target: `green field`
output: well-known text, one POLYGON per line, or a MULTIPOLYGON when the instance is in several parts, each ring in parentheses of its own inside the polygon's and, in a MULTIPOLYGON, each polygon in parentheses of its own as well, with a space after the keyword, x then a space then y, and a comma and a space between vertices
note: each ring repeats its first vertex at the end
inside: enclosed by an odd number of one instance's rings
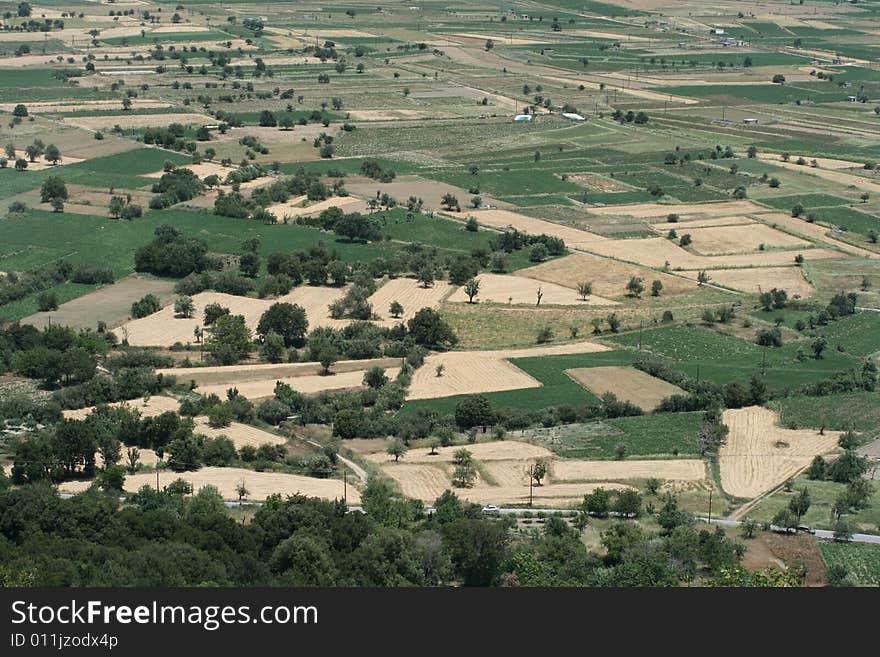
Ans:
MULTIPOLYGON (((797 477, 793 483, 793 491, 799 491, 807 487, 812 504, 802 519, 803 524, 817 528, 832 529, 834 524, 831 511, 833 504, 846 487, 846 485, 829 481, 813 481, 803 477, 797 477)), ((873 492, 867 507, 845 516, 859 526, 859 532, 876 533, 880 527, 880 487, 876 482, 872 482, 873 492)), ((788 505, 790 498, 795 494, 780 490, 748 512, 747 517, 753 518, 761 522, 770 522, 777 512, 788 505)))
POLYGON ((825 425, 828 429, 845 430, 852 428, 873 438, 880 435, 880 393, 861 391, 862 392, 841 393, 817 397, 794 396, 774 401, 772 406, 780 412, 782 425, 793 423, 799 427, 820 428, 825 425))
MULTIPOLYGON (((789 342, 780 348, 762 347, 753 342, 721 334, 703 327, 671 326, 644 331, 641 336, 642 350, 674 360, 680 369, 693 377, 721 384, 731 381, 745 382, 750 377, 764 370, 764 380, 769 389, 776 391, 788 390, 829 377, 835 372, 860 366, 860 361, 830 349, 825 352, 825 357, 819 360, 812 358, 799 362, 796 358, 798 346, 809 353, 809 343, 789 342)), ((640 340, 638 332, 608 338, 612 343, 636 348, 640 340)))
POLYGON ((827 541, 819 541, 818 546, 823 558, 828 566, 839 565, 844 566, 854 580, 859 584, 865 586, 880 586, 880 545, 857 543, 842 543, 827 541))

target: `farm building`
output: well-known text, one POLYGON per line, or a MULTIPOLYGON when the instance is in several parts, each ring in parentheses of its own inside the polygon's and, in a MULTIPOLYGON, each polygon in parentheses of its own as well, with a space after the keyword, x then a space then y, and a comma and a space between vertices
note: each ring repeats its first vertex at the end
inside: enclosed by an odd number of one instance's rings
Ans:
POLYGON ((746 118, 744 119, 743 120, 743 124, 748 125, 757 125, 759 121, 757 118, 746 118))
POLYGON ((563 112, 561 115, 566 118, 576 121, 585 121, 586 119, 585 117, 579 114, 570 112, 563 112))
POLYGON ((709 32, 710 34, 715 35, 721 35, 725 34, 725 30, 722 28, 711 28, 709 32))
POLYGON ((532 120, 532 115, 526 114, 521 114, 514 116, 513 120, 516 122, 528 122, 532 120))

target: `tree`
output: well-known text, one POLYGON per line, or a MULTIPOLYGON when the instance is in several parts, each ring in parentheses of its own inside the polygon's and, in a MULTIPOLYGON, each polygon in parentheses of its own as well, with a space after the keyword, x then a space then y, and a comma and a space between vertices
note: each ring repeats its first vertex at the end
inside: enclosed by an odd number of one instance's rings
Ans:
POLYGON ((300 305, 284 302, 273 303, 263 314, 257 324, 257 334, 264 337, 269 333, 274 332, 283 338, 285 346, 290 347, 302 344, 309 325, 308 319, 305 311, 300 305))
POLYGON ((618 333, 621 322, 616 313, 612 313, 606 317, 606 322, 608 323, 610 330, 614 333, 618 333))
POLYGON ((827 339, 821 336, 815 339, 811 344, 811 348, 815 359, 823 359, 823 353, 827 347, 827 339))
POLYGON ((24 104, 17 104, 14 108, 12 113, 14 117, 23 118, 28 116, 28 110, 24 104))
POLYGON ((45 159, 55 165, 62 159, 61 153, 57 146, 53 144, 49 144, 46 148, 45 155, 45 159))
POLYGON ((239 502, 246 498, 250 493, 246 486, 245 481, 242 479, 237 483, 235 488, 238 498, 239 502))
POLYGON ((404 312, 404 307, 397 301, 393 301, 389 307, 389 312, 393 318, 398 319, 404 312))
POLYGON ((266 361, 272 363, 279 363, 284 361, 286 353, 285 343, 283 337, 271 330, 263 339, 260 349, 261 357, 266 361))
POLYGON ((837 519, 834 525, 834 540, 840 542, 847 542, 851 540, 855 531, 855 525, 851 520, 841 517, 837 519))
POLYGON ((496 416, 495 412, 488 398, 485 395, 479 394, 467 396, 456 404, 454 414, 456 423, 462 430, 467 430, 477 426, 484 426, 493 424, 495 420, 496 416))
POLYGON ((248 354, 251 348, 251 330, 247 327, 244 316, 238 315, 223 315, 216 320, 210 337, 205 340, 205 348, 212 354, 214 358, 222 364, 230 365, 235 363, 248 354))
POLYGON ((473 303, 474 297, 478 295, 480 288, 480 283, 479 279, 471 278, 465 283, 464 287, 464 291, 468 298, 468 303, 473 303))
POLYGON ((59 176, 50 176, 44 180, 40 190, 41 201, 45 203, 50 202, 54 199, 67 200, 69 196, 64 180, 59 176))
POLYGON ((639 298, 641 294, 644 290, 644 286, 643 279, 637 276, 633 276, 629 281, 626 288, 630 296, 637 298, 639 298))
POLYGON ((530 477, 530 479, 535 481, 535 486, 541 486, 543 479, 548 475, 548 462, 544 459, 537 459, 536 461, 530 464, 527 468, 526 474, 530 477))
POLYGON ((363 379, 364 384, 373 389, 379 389, 386 385, 389 381, 384 369, 378 366, 371 368, 365 372, 363 379))
POLYGON ((449 211, 460 212, 460 205, 458 200, 452 193, 447 193, 443 195, 441 201, 441 205, 445 207, 449 211))
POLYGON ((402 440, 395 438, 389 445, 386 451, 389 455, 393 457, 395 462, 398 462, 400 458, 404 456, 408 449, 402 440))
POLYGON ((64 201, 60 198, 54 198, 49 202, 54 212, 58 213, 63 212, 64 208, 64 201))
POLYGON ((434 274, 433 269, 429 265, 425 265, 419 269, 417 276, 418 282, 420 282, 424 288, 432 287, 434 283, 434 274))
POLYGON ((175 316, 185 318, 190 318, 193 316, 195 309, 193 299, 189 296, 184 295, 179 297, 175 302, 174 307, 175 316))
POLYGON ((592 493, 585 495, 582 507, 584 513, 598 517, 606 517, 611 508, 611 497, 609 492, 603 488, 600 487, 595 489, 592 493))
POLYGON ((797 524, 800 524, 801 519, 807 512, 811 504, 809 491, 805 486, 799 494, 790 500, 788 507, 791 512, 795 514, 797 520, 797 524))
POLYGON ((17 171, 23 171, 28 168, 28 163, 26 159, 18 157, 15 162, 14 167, 17 171))
POLYGON ((785 76, 782 74, 775 74, 772 78, 772 82, 775 84, 784 84, 786 80, 785 76))
POLYGON ((816 455, 812 461, 807 473, 808 479, 821 481, 825 479, 826 475, 827 465, 824 458, 820 455, 816 455))
POLYGON ((407 323, 409 335, 417 344, 434 348, 442 348, 453 346, 458 343, 458 339, 450 326, 436 310, 427 307, 419 310, 407 323))
POLYGON ((468 488, 472 487, 476 479, 477 473, 473 460, 471 452, 463 448, 456 451, 453 456, 453 463, 455 467, 451 478, 453 486, 459 488, 468 488))
POLYGON ((659 280, 653 280, 651 287, 651 294, 655 297, 659 297, 663 288, 663 283, 659 280))
POLYGON ((577 287, 577 291, 582 300, 586 301, 588 297, 592 294, 593 285, 592 282, 588 282, 584 282, 578 283, 577 287))
POLYGON ((324 375, 329 375, 331 366, 338 360, 338 353, 335 347, 329 344, 325 344, 320 350, 318 356, 318 362, 322 365, 324 375))

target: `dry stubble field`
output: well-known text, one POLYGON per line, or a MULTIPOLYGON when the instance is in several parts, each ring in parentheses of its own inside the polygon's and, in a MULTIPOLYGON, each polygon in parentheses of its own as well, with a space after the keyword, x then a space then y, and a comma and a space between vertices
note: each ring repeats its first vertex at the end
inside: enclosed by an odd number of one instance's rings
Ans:
POLYGON ((721 486, 727 494, 740 498, 753 498, 778 486, 808 466, 814 456, 835 451, 841 431, 825 431, 825 436, 814 430, 789 430, 778 426, 778 414, 762 407, 753 407, 726 410, 723 415, 724 424, 729 428, 727 443, 720 449, 719 458, 721 486))
POLYGON ((630 402, 647 412, 654 410, 664 398, 674 395, 687 395, 685 391, 676 386, 632 367, 609 366, 603 367, 570 369, 564 372, 572 379, 598 397, 610 392, 619 399, 630 402))

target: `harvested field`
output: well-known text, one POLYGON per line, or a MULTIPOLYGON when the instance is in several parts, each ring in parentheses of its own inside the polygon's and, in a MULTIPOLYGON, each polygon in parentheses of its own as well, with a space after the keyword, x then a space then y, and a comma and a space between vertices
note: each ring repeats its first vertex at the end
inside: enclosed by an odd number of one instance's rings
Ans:
POLYGON ((835 450, 841 431, 826 431, 824 436, 813 430, 791 430, 781 428, 778 424, 778 414, 762 407, 753 407, 726 410, 723 415, 723 422, 729 429, 727 442, 721 449, 719 455, 720 476, 722 487, 728 494, 740 498, 754 498, 782 483, 809 465, 814 456, 835 450))
MULTIPOLYGON (((447 467, 442 464, 436 465, 404 463, 384 463, 382 471, 396 481, 404 495, 410 498, 422 500, 427 503, 432 503, 446 490, 453 490, 459 498, 478 504, 526 504, 529 500, 529 490, 528 481, 524 476, 522 482, 517 485, 490 485, 479 478, 473 488, 463 489, 453 488, 450 476, 451 467, 447 467)), ((619 484, 609 483, 547 483, 532 489, 533 503, 540 506, 557 507, 568 507, 582 502, 584 496, 601 487, 607 490, 625 488, 619 484)), ((519 466, 526 467, 525 462, 505 462, 494 462, 488 469, 503 463, 515 468, 519 466)))
MULTIPOLYGON (((377 193, 387 193, 394 198, 405 199, 412 195, 422 198, 426 209, 440 210, 442 197, 446 194, 450 193, 458 198, 463 206, 471 195, 465 189, 441 182, 431 181, 415 176, 407 175, 396 178, 394 182, 388 183, 373 180, 359 181, 350 181, 346 183, 346 189, 353 195, 366 199, 375 197, 377 193)), ((510 205, 483 195, 483 202, 503 207, 510 205)), ((470 211, 463 208, 464 212, 457 216, 464 216, 470 211)))
MULTIPOLYGON (((214 174, 218 175, 222 181, 228 173, 235 170, 235 167, 229 167, 213 162, 203 162, 197 164, 187 163, 180 168, 186 168, 192 171, 198 178, 203 179, 208 176, 214 174)), ((145 177, 152 178, 160 178, 166 172, 162 169, 144 175, 145 177)), ((269 182, 267 179, 263 182, 269 182)))
MULTIPOLYGON (((88 110, 116 110, 123 111, 119 100, 95 100, 91 101, 72 101, 61 103, 51 101, 29 102, 27 106, 30 113, 36 114, 57 112, 61 113, 88 110)), ((170 103, 164 101, 140 99, 134 98, 132 102, 132 107, 138 109, 147 109, 171 107, 170 103)), ((17 103, 0 103, 0 110, 9 112, 13 110, 17 103)))
POLYGON ((456 288, 445 281, 435 281, 431 287, 426 288, 415 279, 407 278, 395 278, 384 283, 368 300, 372 304, 374 313, 381 318, 377 323, 388 326, 408 321, 422 308, 437 308, 452 292, 456 288), (399 302, 403 306, 404 311, 400 318, 393 318, 389 312, 390 304, 395 301, 399 302))
POLYGON ((167 126, 172 123, 179 123, 185 125, 195 124, 202 125, 216 123, 216 119, 207 115, 198 113, 142 114, 138 115, 120 113, 109 116, 88 116, 66 117, 62 119, 64 123, 91 130, 109 129, 118 124, 123 128, 134 128, 167 126))
MULTIPOLYGON (((322 368, 318 363, 304 362, 305 363, 257 364, 179 368, 156 369, 157 374, 176 376, 183 381, 193 381, 199 386, 217 385, 236 386, 249 382, 318 375, 322 368)), ((336 373, 365 370, 375 366, 388 368, 398 366, 402 360, 397 358, 379 358, 377 359, 340 361, 334 364, 332 369, 336 373)))
MULTIPOLYGON (((279 494, 283 497, 300 494, 311 497, 318 497, 331 500, 343 498, 343 482, 335 479, 320 479, 291 474, 267 472, 260 472, 239 468, 205 467, 197 471, 180 473, 168 471, 160 471, 159 478, 160 489, 166 487, 178 479, 182 479, 190 483, 196 492, 204 486, 215 486, 224 498, 230 500, 238 500, 236 486, 243 481, 250 493, 247 499, 262 500, 273 494, 279 494)), ((143 485, 156 486, 156 473, 143 473, 126 476, 124 488, 128 492, 137 492, 143 485)), ((76 481, 63 483, 59 488, 62 492, 79 493, 87 489, 91 482, 76 481)), ((350 504, 360 502, 359 492, 351 486, 348 486, 347 499, 350 504)))
POLYGON ((681 220, 675 223, 671 223, 667 221, 662 223, 655 223, 651 225, 652 229, 664 235, 671 229, 675 229, 680 234, 691 229, 696 228, 723 226, 733 226, 751 224, 755 223, 754 219, 744 216, 730 216, 728 217, 713 217, 701 219, 681 220))
MULTIPOLYGON (((546 448, 528 443, 512 441, 500 441, 443 447, 437 448, 437 454, 430 455, 430 448, 415 448, 408 451, 404 460, 409 463, 451 463, 454 457, 454 452, 463 447, 472 453, 473 458, 479 461, 497 461, 524 460, 540 458, 553 458, 553 453, 546 448)), ((382 452, 365 455, 368 460, 378 463, 392 462, 394 460, 388 454, 382 452)))
MULTIPOLYGON (((83 159, 74 157, 67 155, 63 155, 62 159, 57 164, 53 164, 41 157, 32 162, 25 151, 16 149, 16 159, 25 159, 28 163, 27 169, 23 173, 36 171, 40 171, 48 169, 60 169, 61 166, 82 162, 83 159)), ((8 165, 12 167, 12 162, 8 165)))
POLYGON ((878 253, 840 241, 836 238, 833 229, 818 223, 810 223, 800 218, 795 218, 783 213, 772 213, 760 216, 761 220, 773 226, 778 226, 789 232, 805 236, 829 244, 849 254, 872 258, 880 257, 878 253))
POLYGON ((774 267, 712 270, 710 274, 710 282, 734 289, 746 292, 758 293, 769 290, 775 287, 786 290, 790 296, 809 297, 814 291, 813 286, 805 279, 801 268, 794 266, 789 267, 774 267))
MULTIPOLYGON (((147 448, 138 448, 138 464, 144 466, 154 468, 161 461, 155 451, 147 448)), ((127 452, 128 448, 123 444, 121 453, 122 457, 119 464, 128 466, 127 452)), ((103 458, 101 456, 100 452, 95 452, 96 467, 102 468, 104 464, 103 458)))
POLYGON ((285 216, 292 217, 305 216, 319 213, 328 208, 337 207, 346 212, 351 212, 365 210, 366 206, 362 200, 354 197, 335 197, 304 206, 299 205, 305 201, 304 197, 296 197, 285 202, 270 206, 266 209, 273 214, 281 221, 285 216))
MULTIPOLYGON (((540 304, 555 305, 593 305, 598 306, 617 305, 619 303, 591 295, 583 302, 575 289, 565 287, 552 283, 540 282, 532 278, 512 275, 500 275, 489 273, 482 273, 476 278, 480 283, 479 295, 474 299, 476 303, 484 302, 535 305, 539 288, 543 294, 540 304)), ((468 298, 463 288, 460 288, 449 297, 449 302, 467 302, 468 298)))
POLYGON ((327 306, 346 292, 343 288, 309 287, 296 287, 291 293, 275 299, 259 299, 212 292, 202 292, 192 296, 195 310, 192 318, 175 318, 173 303, 147 317, 129 321, 114 331, 121 338, 127 337, 132 346, 168 346, 179 342, 183 344, 195 342, 194 329, 203 325, 204 310, 207 305, 216 303, 229 308, 232 315, 243 315, 248 326, 254 331, 261 316, 274 302, 286 302, 298 304, 306 310, 310 328, 321 326, 344 325, 347 321, 329 319, 327 306))
POLYGON ((519 275, 571 287, 586 281, 592 282, 594 293, 602 297, 619 297, 626 293, 625 286, 632 276, 639 276, 649 281, 657 279, 663 282, 663 296, 678 294, 696 289, 696 284, 679 277, 643 269, 633 265, 592 255, 575 253, 574 254, 519 271, 519 275))
MULTIPOLYGON (((363 387, 363 379, 365 370, 354 370, 342 372, 333 372, 329 375, 314 374, 291 377, 271 378, 240 383, 235 386, 242 395, 251 399, 263 398, 272 396, 277 382, 285 383, 298 392, 305 394, 314 394, 322 392, 344 390, 363 387)), ((201 385, 196 390, 201 394, 208 395, 213 393, 222 397, 228 388, 228 384, 201 385)), ((393 380, 399 372, 399 367, 386 368, 386 375, 393 380)))
POLYGON ((569 174, 568 180, 592 189, 596 189, 602 192, 614 192, 629 191, 634 188, 611 178, 594 173, 579 173, 577 174, 569 174))
MULTIPOLYGON (((140 399, 113 403, 108 405, 115 407, 126 406, 139 412, 142 417, 154 417, 166 412, 176 412, 179 407, 179 403, 175 398, 164 396, 151 396, 146 404, 140 399)), ((81 420, 86 418, 95 408, 95 406, 78 409, 68 410, 63 411, 64 418, 81 420)))
POLYGON ((632 367, 609 366, 605 367, 569 369, 564 372, 572 379, 598 397, 609 392, 614 394, 619 399, 630 402, 647 412, 654 410, 664 398, 674 395, 687 395, 683 389, 632 367))
POLYGON ((724 217, 734 215, 740 215, 766 211, 766 208, 748 200, 739 200, 710 203, 682 204, 669 204, 647 203, 627 205, 596 207, 590 207, 589 213, 599 215, 621 215, 644 219, 657 218, 664 218, 671 213, 675 213, 684 218, 693 216, 698 217, 724 217))
POLYGON ((472 213, 481 224, 504 230, 510 227, 535 235, 544 234, 562 239, 567 247, 583 249, 596 242, 608 241, 605 237, 585 231, 531 217, 507 210, 481 210, 472 213))
POLYGON ((659 237, 640 239, 610 240, 590 244, 588 250, 598 254, 660 269, 668 262, 671 269, 693 270, 738 267, 757 267, 777 265, 786 265, 794 262, 795 257, 800 254, 806 259, 838 258, 840 253, 827 249, 812 248, 783 251, 769 251, 730 255, 706 256, 690 253, 669 239, 659 237))
POLYGON ((558 460, 553 464, 554 478, 558 480, 622 480, 656 478, 669 481, 700 481, 706 479, 706 467, 701 459, 676 459, 674 460, 644 460, 598 461, 558 460))
POLYGON ((95 328, 98 321, 105 321, 110 328, 128 319, 132 303, 147 294, 154 294, 163 302, 170 302, 173 297, 174 282, 149 278, 141 275, 133 275, 60 305, 57 310, 50 312, 40 312, 24 318, 20 322, 41 328, 51 323, 70 326, 74 328, 95 328))
POLYGON ((194 419, 196 423, 195 433, 214 438, 224 436, 230 439, 235 444, 236 450, 246 445, 256 447, 264 444, 279 445, 285 445, 288 439, 258 428, 237 422, 232 422, 228 427, 214 428, 208 424, 207 417, 198 417, 194 419))
POLYGON ((564 354, 589 353, 608 350, 605 346, 590 342, 580 342, 571 344, 502 351, 473 351, 433 353, 426 358, 425 364, 414 372, 407 399, 429 399, 464 394, 470 394, 540 387, 541 383, 507 361, 508 358, 564 354), (443 365, 442 376, 436 376, 436 367, 443 365))
POLYGON ((735 253, 753 252, 759 250, 761 245, 770 248, 793 248, 810 246, 809 242, 772 228, 764 224, 757 224, 692 228, 683 226, 677 233, 681 236, 686 230, 692 237, 693 241, 689 248, 699 253, 706 255, 717 255, 735 253))

